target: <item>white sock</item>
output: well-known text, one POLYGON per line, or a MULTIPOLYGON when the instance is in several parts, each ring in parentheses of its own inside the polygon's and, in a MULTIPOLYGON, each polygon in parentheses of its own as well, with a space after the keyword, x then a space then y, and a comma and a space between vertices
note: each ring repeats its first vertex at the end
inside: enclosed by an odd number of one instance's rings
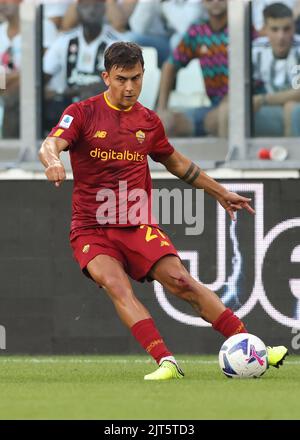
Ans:
POLYGON ((172 356, 169 356, 161 358, 160 363, 159 361, 159 366, 161 365, 163 361, 168 360, 166 361, 170 361, 172 362, 178 366, 178 365, 174 357, 172 356))

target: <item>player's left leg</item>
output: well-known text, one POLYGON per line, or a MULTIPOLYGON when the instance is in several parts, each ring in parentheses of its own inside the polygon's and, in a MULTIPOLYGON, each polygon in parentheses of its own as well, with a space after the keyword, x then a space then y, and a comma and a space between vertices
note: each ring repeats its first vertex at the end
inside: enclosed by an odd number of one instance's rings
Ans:
MULTIPOLYGON (((158 260, 150 272, 151 277, 159 282, 171 293, 191 304, 191 305, 203 319, 211 323, 214 329, 220 332, 223 336, 227 338, 235 334, 247 332, 243 323, 230 309, 226 308, 217 295, 205 286, 193 278, 185 268, 177 256, 166 256, 158 260)), ((281 346, 279 347, 268 347, 268 356, 269 364, 276 367, 279 367, 288 353, 286 347, 281 346)))
MULTIPOLYGON (((153 267, 150 273, 150 276, 161 283, 169 292, 188 302, 204 320, 213 324, 219 322, 221 316, 226 314, 227 309, 216 294, 205 286, 194 279, 184 267, 179 258, 172 256, 165 256, 159 260, 153 267)), ((226 338, 235 333, 239 333, 246 330, 240 320, 234 322, 234 329, 225 325, 216 325, 216 329, 220 331, 226 338)))

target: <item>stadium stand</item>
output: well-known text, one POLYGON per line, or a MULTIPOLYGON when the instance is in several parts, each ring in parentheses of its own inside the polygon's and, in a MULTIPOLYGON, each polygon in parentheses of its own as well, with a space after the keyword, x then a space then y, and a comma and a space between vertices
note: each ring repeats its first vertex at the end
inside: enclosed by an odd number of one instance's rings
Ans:
MULTIPOLYGON (((189 145, 199 152, 199 159, 204 159, 204 165, 215 166, 225 166, 230 158, 231 167, 245 166, 247 168, 275 168, 280 166, 292 168, 300 157, 296 138, 284 137, 275 137, 255 138, 250 131, 240 127, 251 127, 251 114, 249 106, 241 112, 241 106, 232 104, 239 102, 237 98, 243 96, 246 103, 249 90, 243 86, 249 83, 247 78, 250 74, 249 66, 246 70, 242 69, 237 73, 236 67, 229 67, 229 79, 234 68, 234 75, 238 74, 238 82, 235 82, 235 88, 229 99, 229 112, 231 121, 242 119, 243 123, 235 127, 233 123, 229 121, 229 139, 224 141, 214 137, 181 139, 172 138, 173 143, 183 148, 189 145), (269 161, 258 160, 258 153, 261 148, 271 148, 272 145, 284 145, 288 150, 288 158, 280 164, 269 161), (239 141, 235 140, 239 131, 244 134, 238 134, 239 141)), ((26 168, 39 168, 36 160, 36 151, 43 134, 42 125, 42 117, 45 106, 41 98, 43 90, 39 51, 43 47, 50 50, 62 31, 58 25, 58 34, 46 32, 43 45, 39 31, 41 21, 39 2, 24 1, 20 6, 20 16, 22 32, 19 38, 28 42, 22 49, 23 53, 22 67, 20 72, 21 82, 27 85, 26 89, 23 87, 19 102, 21 131, 20 138, 8 139, 8 136, 0 138, 0 160, 2 169, 24 161, 22 166, 26 168), (35 34, 39 43, 37 48, 29 47, 29 43, 35 34), (29 114, 37 114, 36 120, 29 119, 29 114)), ((177 80, 170 98, 170 109, 176 109, 186 106, 192 108, 210 105, 205 91, 202 73, 196 60, 178 73, 177 80)), ((148 47, 145 51, 146 66, 145 81, 145 86, 140 99, 151 108, 156 108, 158 91, 158 84, 161 72, 158 66, 157 55, 154 48, 148 47)), ((249 56, 249 47, 246 42, 248 30, 246 28, 241 40, 235 39, 229 43, 232 54, 241 48, 246 49, 245 59, 249 56)), ((237 22, 239 13, 244 17, 248 14, 248 2, 234 11, 233 1, 229 0, 231 11, 230 19, 232 27, 237 22)), ((263 6, 273 2, 256 0, 253 5, 254 24, 262 20, 263 6)), ((134 11, 133 7, 126 17, 123 26, 123 35, 120 28, 116 29, 116 33, 124 37, 130 32, 130 18, 134 11)), ((53 13, 53 4, 51 9, 44 8, 44 18, 48 19, 58 14, 61 18, 66 18, 61 13, 53 13)), ((120 7, 126 0, 111 1, 107 1, 107 6, 120 7)), ((298 2, 284 1, 284 3, 294 7, 296 16, 298 2)), ((60 4, 60 8, 65 10, 69 6, 60 4)), ((166 5, 163 5, 165 15, 167 14, 166 5)), ((2 120, 5 112, 2 104, 2 120)), ((15 121, 18 112, 14 114, 15 121)), ((3 103, 3 91, 1 99, 3 103)), ((71 4, 70 9, 75 7, 71 4)))

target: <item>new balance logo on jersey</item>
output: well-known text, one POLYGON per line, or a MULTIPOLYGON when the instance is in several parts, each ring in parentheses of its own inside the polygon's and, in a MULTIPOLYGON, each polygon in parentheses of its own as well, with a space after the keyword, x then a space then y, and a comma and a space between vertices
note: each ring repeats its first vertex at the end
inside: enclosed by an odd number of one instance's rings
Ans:
POLYGON ((107 134, 107 132, 105 131, 96 131, 95 136, 94 134, 94 138, 99 138, 103 139, 106 138, 107 134))

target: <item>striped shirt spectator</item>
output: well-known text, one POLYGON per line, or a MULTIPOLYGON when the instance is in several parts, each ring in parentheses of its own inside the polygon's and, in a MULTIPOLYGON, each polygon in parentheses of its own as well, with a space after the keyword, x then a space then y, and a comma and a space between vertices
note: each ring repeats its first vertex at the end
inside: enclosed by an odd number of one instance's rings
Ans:
POLYGON ((216 135, 222 137, 227 136, 227 129, 228 123, 227 118, 228 84, 228 43, 227 0, 218 1, 202 0, 202 4, 208 16, 207 20, 203 20, 196 22, 189 27, 167 61, 162 68, 159 97, 157 109, 165 125, 166 130, 169 136, 197 136, 216 135), (178 70, 187 66, 192 59, 198 59, 203 76, 206 93, 210 101, 210 105, 195 107, 185 107, 178 112, 168 109, 169 96, 175 81, 178 70))
POLYGON ((217 104, 227 95, 228 91, 228 31, 227 26, 219 32, 214 32, 211 28, 209 22, 205 21, 191 26, 184 36, 180 43, 169 58, 169 62, 175 65, 176 70, 186 66, 194 58, 198 59, 201 67, 207 94, 213 104, 217 104))

